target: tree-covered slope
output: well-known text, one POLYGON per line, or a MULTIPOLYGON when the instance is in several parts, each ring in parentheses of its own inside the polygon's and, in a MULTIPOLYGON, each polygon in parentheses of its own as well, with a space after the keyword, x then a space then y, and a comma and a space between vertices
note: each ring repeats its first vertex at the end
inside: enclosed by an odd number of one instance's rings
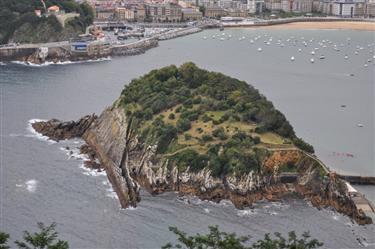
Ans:
POLYGON ((186 63, 179 67, 169 66, 158 70, 154 70, 140 78, 134 80, 123 89, 120 99, 115 103, 124 109, 127 116, 132 118, 132 126, 143 145, 157 145, 156 151, 159 157, 168 159, 183 169, 189 166, 191 171, 197 171, 207 167, 211 170, 213 175, 222 177, 228 174, 241 174, 259 170, 268 150, 274 148, 290 148, 295 146, 312 153, 313 148, 295 135, 293 128, 282 113, 274 108, 273 104, 269 101, 254 88, 245 82, 214 72, 210 72, 199 68, 192 63, 186 63))
POLYGON ((38 17, 35 15, 34 10, 41 10, 43 15, 45 12, 43 4, 41 0, 0 0, 0 43, 6 43, 10 41, 15 42, 32 43, 56 41, 68 39, 76 34, 84 32, 86 27, 92 23, 93 19, 93 12, 90 6, 86 3, 80 4, 72 0, 43 0, 47 8, 53 5, 57 5, 58 6, 67 13, 74 12, 80 13, 80 17, 69 21, 64 29, 53 15, 38 17))

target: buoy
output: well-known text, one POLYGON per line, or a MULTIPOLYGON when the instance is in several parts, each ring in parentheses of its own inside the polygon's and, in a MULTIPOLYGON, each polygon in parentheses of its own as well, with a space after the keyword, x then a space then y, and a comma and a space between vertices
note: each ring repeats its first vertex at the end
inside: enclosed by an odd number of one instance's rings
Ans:
POLYGON ((358 55, 358 51, 355 51, 355 55, 358 55))
POLYGON ((290 59, 292 60, 290 61, 294 61, 295 59, 295 57, 293 55, 290 59))
POLYGON ((311 54, 314 55, 315 55, 315 51, 312 51, 311 54))
POLYGON ((204 35, 203 39, 207 39, 206 35, 205 37, 204 35))
POLYGON ((250 43, 253 44, 255 42, 252 40, 250 40, 250 43))
POLYGON ((262 51, 262 48, 259 48, 257 49, 259 53, 260 52, 262 51))
POLYGON ((344 58, 347 59, 348 59, 348 55, 345 55, 344 58))
POLYGON ((368 67, 368 64, 364 64, 364 67, 368 67))
POLYGON ((312 57, 310 60, 311 63, 314 63, 314 59, 312 57))
POLYGON ((298 52, 302 52, 302 49, 298 49, 298 52))

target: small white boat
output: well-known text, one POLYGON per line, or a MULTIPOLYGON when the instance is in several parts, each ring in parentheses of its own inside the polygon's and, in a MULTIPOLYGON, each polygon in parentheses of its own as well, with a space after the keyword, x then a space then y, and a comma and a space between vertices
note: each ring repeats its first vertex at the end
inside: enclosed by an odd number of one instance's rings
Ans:
POLYGON ((226 39, 222 37, 221 36, 220 41, 224 41, 226 39))
POLYGON ((260 52, 262 51, 262 48, 258 48, 257 51, 260 52))
POLYGON ((205 36, 202 38, 205 40, 208 38, 205 36))
POLYGON ((355 51, 355 55, 358 55, 359 54, 358 51, 355 51))
POLYGON ((369 63, 373 61, 370 59, 368 59, 367 62, 369 62, 369 63))
POLYGON ((298 52, 302 52, 302 49, 298 49, 298 52))
POLYGON ((344 58, 347 59, 348 59, 348 55, 345 55, 344 58))
POLYGON ((312 51, 311 54, 314 55, 315 55, 315 51, 312 51))
POLYGON ((318 58, 321 59, 325 59, 325 57, 326 56, 322 55, 318 58))
POLYGON ((359 127, 363 127, 363 124, 359 123, 356 125, 359 127))
POLYGON ((311 63, 314 63, 315 61, 312 57, 310 60, 311 63))
POLYGON ((255 42, 251 39, 250 42, 252 44, 255 42))
POLYGON ((364 67, 368 67, 368 64, 364 64, 364 67))
POLYGON ((293 55, 290 59, 292 60, 290 61, 294 61, 295 59, 295 57, 293 55))

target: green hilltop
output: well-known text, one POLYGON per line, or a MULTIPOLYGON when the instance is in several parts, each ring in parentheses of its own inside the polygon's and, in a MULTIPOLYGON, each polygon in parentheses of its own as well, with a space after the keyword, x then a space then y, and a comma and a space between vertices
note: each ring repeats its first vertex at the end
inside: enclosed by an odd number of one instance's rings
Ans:
POLYGON ((282 113, 274 108, 273 104, 262 95, 253 87, 244 82, 216 72, 210 72, 199 68, 194 64, 190 62, 178 67, 173 65, 153 71, 137 79, 132 80, 123 90, 120 97, 116 104, 124 109, 127 116, 133 119, 132 125, 142 145, 157 145, 156 153, 159 158, 168 159, 183 169, 189 166, 191 171, 198 171, 208 166, 214 176, 222 177, 228 174, 241 174, 260 170, 262 161, 267 155, 268 149, 277 148, 293 148, 297 147, 311 153, 315 152, 313 147, 296 136, 293 128, 282 113))
POLYGON ((84 33, 87 26, 93 22, 94 14, 92 8, 86 3, 82 3, 80 4, 73 0, 0 0, 0 44, 11 42, 30 43, 52 42, 66 40, 81 33, 84 33), (66 22, 64 29, 58 21, 55 15, 46 15, 43 3, 43 1, 47 8, 54 5, 60 6, 58 7, 66 13, 76 12, 80 14, 80 16, 66 22), (42 16, 38 17, 34 12, 36 10, 41 10, 42 16))

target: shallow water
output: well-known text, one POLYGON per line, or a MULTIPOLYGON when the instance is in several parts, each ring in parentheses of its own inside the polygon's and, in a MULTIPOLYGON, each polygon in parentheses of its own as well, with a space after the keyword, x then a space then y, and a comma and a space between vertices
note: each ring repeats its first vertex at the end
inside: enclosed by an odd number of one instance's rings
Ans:
MULTIPOLYGON (((28 130, 28 121, 37 118, 43 119, 58 118, 65 120, 75 119, 93 112, 99 113, 117 98, 124 84, 154 68, 171 64, 180 64, 186 61, 192 61, 203 67, 222 72, 247 81, 257 88, 283 112, 295 128, 297 134, 315 146, 318 156, 332 168, 353 174, 374 175, 374 66, 372 61, 365 69, 364 64, 371 57, 367 45, 373 42, 373 33, 356 31, 310 31, 233 29, 224 31, 232 34, 232 39, 223 41, 210 37, 218 31, 211 30, 185 37, 160 43, 159 47, 139 56, 114 58, 110 61, 39 67, 28 67, 21 65, 0 65, 1 107, 1 228, 9 232, 13 239, 18 239, 24 229, 34 229, 38 220, 48 223, 56 220, 61 237, 70 241, 72 248, 155 248, 175 238, 168 230, 168 226, 175 225, 188 232, 205 231, 208 224, 217 224, 225 230, 260 237, 266 232, 295 230, 299 232, 310 230, 313 236, 325 242, 327 248, 357 248, 367 243, 375 243, 374 226, 354 226, 348 218, 327 210, 319 211, 302 201, 288 200, 280 204, 261 203, 253 210, 241 211, 228 204, 217 204, 177 198, 175 194, 170 193, 154 197, 142 192, 142 201, 136 210, 121 210, 104 175, 91 173, 81 168, 83 158, 69 157, 63 147, 68 146, 74 148, 79 146, 80 140, 55 143, 45 141, 28 130), (308 50, 285 42, 291 37, 320 40, 328 39, 337 44, 346 43, 346 38, 351 36, 351 45, 347 45, 339 52, 326 48, 321 48, 315 57, 324 49, 325 60, 316 59, 314 64, 310 64, 311 50, 318 45, 309 45, 308 50), (249 38, 262 35, 257 44, 250 45, 249 38), (279 36, 285 43, 285 48, 274 45, 279 36), (357 44, 364 47, 357 56, 353 54, 357 44), (263 43, 273 35, 273 46, 263 43), (247 36, 243 41, 237 41, 241 36, 247 36), (263 47, 263 52, 257 52, 257 47, 263 47), (358 122, 365 125, 361 128, 356 126, 358 122), (297 59, 293 62, 289 61, 291 56, 297 59), (345 54, 349 54, 349 60, 344 59, 345 54), (302 53, 297 52, 299 47, 303 49, 302 53), (345 156, 348 152, 355 157, 345 156), (348 107, 341 108, 342 103, 348 107), (207 36, 207 41, 201 38, 207 36)), ((364 189, 371 194, 373 188, 364 189)))

